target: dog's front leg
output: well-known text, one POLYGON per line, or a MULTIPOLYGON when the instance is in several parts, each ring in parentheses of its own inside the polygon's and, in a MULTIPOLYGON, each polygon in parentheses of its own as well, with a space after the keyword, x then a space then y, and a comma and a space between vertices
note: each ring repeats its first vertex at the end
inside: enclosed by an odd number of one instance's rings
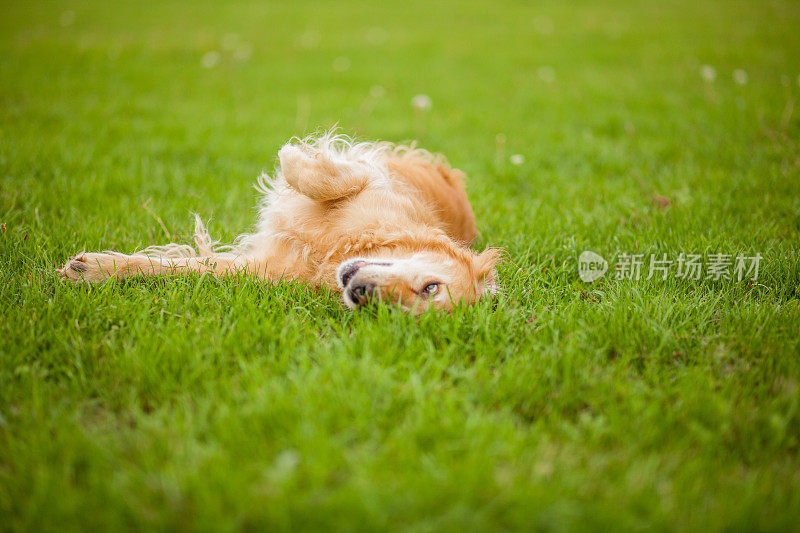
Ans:
POLYGON ((232 254, 217 254, 206 257, 175 258, 141 255, 137 254, 129 255, 113 252, 102 253, 81 253, 69 259, 63 268, 56 270, 63 278, 77 282, 98 283, 111 277, 125 278, 139 276, 162 276, 186 272, 210 273, 219 276, 254 269, 253 263, 246 258, 232 254))
POLYGON ((279 157, 282 173, 288 184, 299 192, 315 201, 324 202, 337 200, 357 194, 367 187, 370 181, 374 179, 375 169, 364 162, 356 161, 335 161, 329 157, 322 151, 308 152, 297 146, 291 145, 286 145, 279 151, 279 157))

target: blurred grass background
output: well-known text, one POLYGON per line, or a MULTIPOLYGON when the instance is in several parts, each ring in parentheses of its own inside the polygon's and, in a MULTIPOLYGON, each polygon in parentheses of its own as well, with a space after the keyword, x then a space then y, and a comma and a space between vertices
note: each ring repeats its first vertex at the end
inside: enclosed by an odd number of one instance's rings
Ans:
POLYGON ((800 510, 798 455, 800 164, 800 4, 794 1, 618 2, 161 2, 149 4, 88 2, 1 2, 0 14, 0 292, 0 527, 8 530, 153 528, 162 529, 592 529, 797 530, 800 510), (365 139, 417 140, 467 172, 483 244, 508 248, 500 303, 413 319, 389 311, 348 314, 331 295, 292 285, 270 288, 250 279, 185 278, 107 284, 90 290, 60 284, 52 271, 79 249, 128 251, 168 239, 189 240, 192 210, 211 220, 211 235, 228 241, 255 222, 253 182, 288 138, 336 125, 365 139), (586 248, 610 258, 619 253, 763 254, 758 282, 671 280, 582 284, 576 274, 576 255, 586 248), (429 111, 411 107, 417 94, 430 97, 429 111))

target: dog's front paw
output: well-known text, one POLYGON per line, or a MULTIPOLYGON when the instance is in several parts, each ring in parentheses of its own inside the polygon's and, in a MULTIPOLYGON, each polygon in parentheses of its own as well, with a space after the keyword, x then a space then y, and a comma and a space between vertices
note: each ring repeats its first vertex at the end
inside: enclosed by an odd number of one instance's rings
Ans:
POLYGON ((111 276, 115 270, 115 263, 113 254, 93 253, 86 253, 82 252, 74 256, 69 258, 65 265, 61 269, 57 269, 57 273, 65 280, 76 282, 98 283, 111 276))
POLYGON ((362 164, 348 161, 339 161, 335 162, 324 152, 318 150, 314 151, 309 151, 294 145, 286 145, 279 151, 279 157, 282 173, 288 185, 297 191, 313 200, 322 202, 335 200, 357 194, 367 186, 370 170, 362 164))
POLYGON ((291 187, 305 194, 305 190, 316 181, 319 181, 320 165, 316 158, 308 154, 299 147, 291 145, 286 145, 280 150, 278 155, 282 172, 284 177, 291 187))

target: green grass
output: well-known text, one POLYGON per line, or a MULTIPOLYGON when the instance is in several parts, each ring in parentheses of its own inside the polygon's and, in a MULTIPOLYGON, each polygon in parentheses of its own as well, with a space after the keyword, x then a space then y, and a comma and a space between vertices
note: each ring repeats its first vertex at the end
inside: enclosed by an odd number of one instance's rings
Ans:
POLYGON ((0 530, 138 529, 411 530, 800 530, 800 31, 800 4, 793 1, 544 2, 448 3, 164 2, 140 7, 91 2, 3 2, 0 8, 0 223, 0 467, 0 530), (483 245, 501 245, 509 251, 498 304, 412 318, 388 309, 348 313, 331 294, 296 285, 269 286, 247 277, 220 280, 192 277, 108 283, 90 290, 61 283, 53 271, 77 250, 128 250, 168 241, 156 215, 174 240, 189 241, 192 210, 211 220, 211 234, 226 241, 254 224, 255 179, 288 138, 338 124, 349 134, 396 141, 416 138, 467 172, 483 245), (611 274, 589 286, 577 276, 577 255, 587 248, 613 259, 618 253, 763 254, 758 281, 616 281, 611 274), (431 96, 431 112, 416 116, 409 102, 417 93, 431 96), (704 81, 701 65, 714 67, 716 80, 704 81), (747 72, 747 84, 734 82, 735 68, 747 72), (654 194, 671 199, 667 210, 654 203, 654 194), (508 162, 511 154, 525 155, 521 166, 508 162))

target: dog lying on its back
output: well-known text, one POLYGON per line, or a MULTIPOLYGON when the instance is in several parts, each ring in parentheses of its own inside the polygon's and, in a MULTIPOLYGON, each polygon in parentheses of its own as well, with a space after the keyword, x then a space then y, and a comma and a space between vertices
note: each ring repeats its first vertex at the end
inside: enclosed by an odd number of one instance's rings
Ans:
POLYGON ((467 247, 477 236, 475 221, 463 184, 463 173, 426 151, 384 143, 355 143, 342 136, 327 134, 287 144, 279 152, 279 166, 273 179, 262 175, 257 188, 264 194, 256 232, 239 236, 234 246, 216 247, 197 216, 195 230, 196 249, 185 245, 154 246, 132 255, 111 252, 78 254, 57 271, 65 279, 95 283, 111 276, 125 277, 163 275, 186 271, 205 272, 220 276, 245 270, 271 282, 290 278, 341 291, 345 305, 352 308, 383 299, 417 314, 430 307, 450 309, 457 303, 472 303, 497 291, 495 267, 501 252, 491 247, 478 255, 467 247))

